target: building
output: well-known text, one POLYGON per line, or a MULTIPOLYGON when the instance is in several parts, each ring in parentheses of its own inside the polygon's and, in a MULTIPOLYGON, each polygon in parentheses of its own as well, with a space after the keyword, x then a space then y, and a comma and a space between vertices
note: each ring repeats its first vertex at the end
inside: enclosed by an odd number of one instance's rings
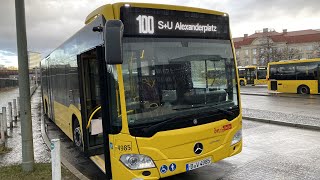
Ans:
POLYGON ((41 59, 41 53, 28 51, 29 68, 31 70, 35 68, 35 67, 39 67, 39 66, 41 59))
POLYGON ((239 66, 254 65, 267 65, 268 62, 275 61, 294 59, 308 59, 318 57, 320 57, 320 30, 311 30, 292 31, 290 32, 285 29, 281 32, 277 32, 273 29, 264 28, 263 31, 257 31, 251 35, 246 34, 242 37, 238 37, 233 39, 236 52, 237 61, 239 66))

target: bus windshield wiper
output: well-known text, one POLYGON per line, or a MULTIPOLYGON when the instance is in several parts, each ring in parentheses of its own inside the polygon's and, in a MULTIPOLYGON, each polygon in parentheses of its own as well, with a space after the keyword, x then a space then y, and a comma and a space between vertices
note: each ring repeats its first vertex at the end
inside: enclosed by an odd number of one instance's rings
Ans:
POLYGON ((169 122, 179 118, 179 119, 184 118, 191 116, 197 115, 200 113, 195 113, 191 114, 182 116, 181 115, 177 115, 165 120, 158 123, 152 125, 148 127, 141 129, 146 133, 151 132, 165 125, 169 122))

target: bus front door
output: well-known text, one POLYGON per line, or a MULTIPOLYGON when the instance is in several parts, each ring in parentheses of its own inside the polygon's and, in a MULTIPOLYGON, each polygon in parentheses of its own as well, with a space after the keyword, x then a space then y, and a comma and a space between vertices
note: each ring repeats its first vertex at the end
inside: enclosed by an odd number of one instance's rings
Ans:
POLYGON ((255 73, 255 69, 253 68, 250 68, 246 69, 246 78, 247 84, 252 84, 250 85, 254 84, 254 80, 256 75, 255 73))
POLYGON ((80 92, 81 97, 80 99, 81 103, 82 125, 84 152, 89 156, 103 154, 103 132, 102 126, 101 103, 100 95, 99 72, 97 56, 97 52, 96 48, 78 55, 79 78, 80 92))

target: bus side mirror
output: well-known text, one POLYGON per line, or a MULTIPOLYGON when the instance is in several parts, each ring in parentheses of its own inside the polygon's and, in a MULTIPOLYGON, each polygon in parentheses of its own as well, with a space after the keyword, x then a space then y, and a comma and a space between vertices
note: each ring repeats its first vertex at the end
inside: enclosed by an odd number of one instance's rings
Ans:
POLYGON ((120 20, 107 20, 104 27, 104 34, 105 52, 105 56, 106 64, 121 64, 123 63, 122 52, 122 47, 123 31, 124 27, 122 21, 120 20))

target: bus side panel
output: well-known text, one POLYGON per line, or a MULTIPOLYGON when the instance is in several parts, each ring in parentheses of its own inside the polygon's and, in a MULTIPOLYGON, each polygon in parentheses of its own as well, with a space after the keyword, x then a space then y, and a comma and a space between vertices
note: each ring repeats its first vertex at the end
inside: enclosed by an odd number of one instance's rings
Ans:
POLYGON ((317 94, 318 92, 318 84, 317 80, 278 80, 277 83, 278 92, 293 93, 297 93, 299 85, 305 85, 309 87, 310 89, 310 94, 317 94))
POLYGON ((265 79, 255 79, 254 82, 255 85, 266 85, 267 84, 267 80, 265 79))

